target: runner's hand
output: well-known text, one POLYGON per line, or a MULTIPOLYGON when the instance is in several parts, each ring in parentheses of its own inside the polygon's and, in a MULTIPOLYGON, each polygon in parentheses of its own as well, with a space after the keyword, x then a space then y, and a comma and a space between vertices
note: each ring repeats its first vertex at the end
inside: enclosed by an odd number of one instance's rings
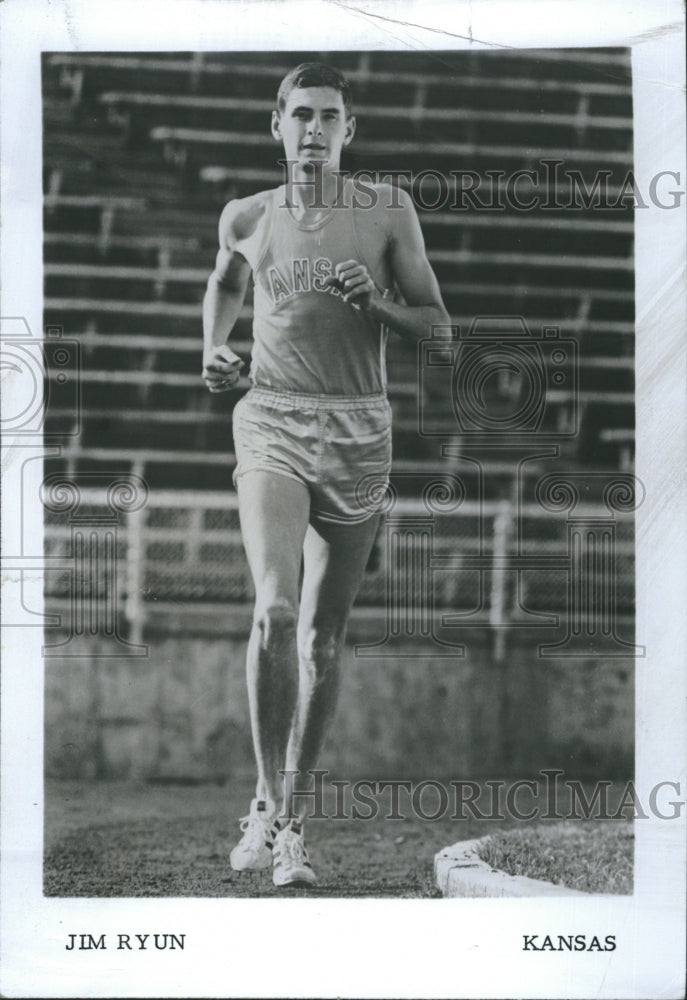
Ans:
POLYGON ((244 363, 226 344, 204 352, 202 377, 207 387, 211 393, 218 393, 227 391, 236 385, 240 376, 240 370, 244 365, 244 363))
POLYGON ((327 284, 335 286, 341 291, 346 302, 365 311, 369 310, 373 301, 380 296, 378 291, 366 267, 356 260, 349 260, 336 264, 335 273, 326 279, 327 284))

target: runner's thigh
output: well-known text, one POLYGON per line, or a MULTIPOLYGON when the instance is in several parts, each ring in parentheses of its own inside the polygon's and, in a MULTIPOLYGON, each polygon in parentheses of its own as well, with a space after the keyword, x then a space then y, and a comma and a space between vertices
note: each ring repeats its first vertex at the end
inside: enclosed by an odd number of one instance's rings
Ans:
POLYGON ((298 481, 276 473, 257 470, 246 472, 238 478, 237 485, 242 536, 258 600, 286 599, 296 608, 304 538, 309 519, 310 501, 307 487, 298 481))
POLYGON ((305 537, 304 552, 304 568, 299 621, 299 631, 305 632, 313 628, 331 630, 336 633, 345 626, 352 605, 359 588, 376 534, 379 516, 375 514, 365 521, 346 525, 320 522, 309 526, 305 537))

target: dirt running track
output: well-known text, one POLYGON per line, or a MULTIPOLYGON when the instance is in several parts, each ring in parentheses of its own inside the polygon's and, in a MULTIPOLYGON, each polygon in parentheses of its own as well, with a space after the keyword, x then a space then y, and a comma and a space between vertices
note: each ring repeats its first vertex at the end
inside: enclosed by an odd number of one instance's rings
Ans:
MULTIPOLYGON (((63 897, 258 897, 300 895, 331 897, 386 897, 429 898, 439 896, 433 885, 433 854, 455 840, 482 835, 495 824, 450 820, 450 809, 445 818, 432 823, 415 817, 399 820, 384 819, 390 808, 390 792, 379 796, 379 816, 372 820, 309 820, 307 835, 309 853, 320 882, 312 889, 277 890, 272 884, 270 872, 236 873, 229 866, 229 852, 238 836, 238 818, 246 813, 252 793, 252 781, 248 776, 224 784, 189 785, 128 782, 47 781, 45 795, 45 841, 44 894, 63 897)), ((437 806, 428 801, 423 807, 428 812, 437 806)), ((332 815, 336 810, 333 803, 324 810, 332 815)))

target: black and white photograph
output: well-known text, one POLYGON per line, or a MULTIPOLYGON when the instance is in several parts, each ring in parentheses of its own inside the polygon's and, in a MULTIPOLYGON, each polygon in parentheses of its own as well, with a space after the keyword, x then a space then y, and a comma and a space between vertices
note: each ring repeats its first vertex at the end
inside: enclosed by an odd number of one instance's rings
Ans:
POLYGON ((609 5, 606 20, 587 2, 448 5, 188 2, 139 4, 140 19, 81 5, 6 0, 2 51, 3 695, 3 996, 684 997, 685 787, 685 287, 684 12, 679 4, 609 5))

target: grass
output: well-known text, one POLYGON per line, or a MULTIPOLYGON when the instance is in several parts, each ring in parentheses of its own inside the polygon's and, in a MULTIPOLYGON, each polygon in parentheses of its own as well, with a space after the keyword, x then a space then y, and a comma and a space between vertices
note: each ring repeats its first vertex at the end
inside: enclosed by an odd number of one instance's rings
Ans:
POLYGON ((494 835, 479 848, 479 856, 494 868, 516 875, 545 880, 577 890, 592 893, 631 894, 633 890, 633 858, 634 836, 632 822, 608 821, 590 821, 572 823, 540 824, 534 827, 505 831, 494 835))

